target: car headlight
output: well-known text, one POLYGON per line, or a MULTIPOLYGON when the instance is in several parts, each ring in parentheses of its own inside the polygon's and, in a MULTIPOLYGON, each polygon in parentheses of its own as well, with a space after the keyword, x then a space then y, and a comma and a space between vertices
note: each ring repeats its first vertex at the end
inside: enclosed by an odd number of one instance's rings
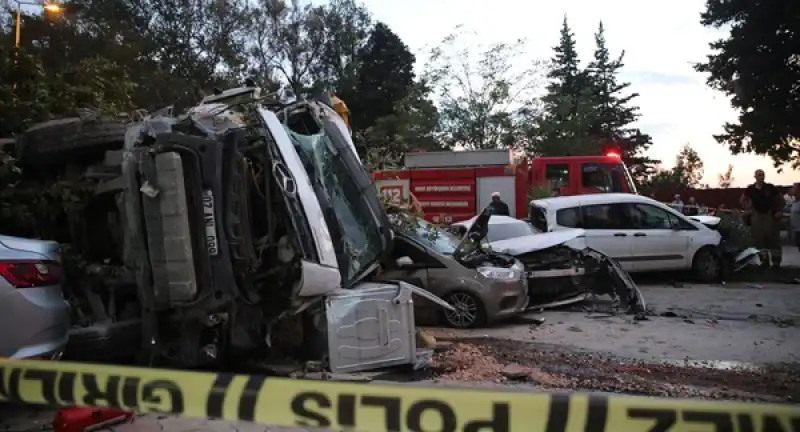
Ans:
POLYGON ((477 269, 480 274, 485 277, 489 279, 502 280, 513 280, 519 277, 520 273, 516 270, 498 267, 481 267, 477 269))
POLYGON ((520 261, 516 260, 514 264, 512 265, 511 270, 521 273, 524 269, 524 265, 520 261))

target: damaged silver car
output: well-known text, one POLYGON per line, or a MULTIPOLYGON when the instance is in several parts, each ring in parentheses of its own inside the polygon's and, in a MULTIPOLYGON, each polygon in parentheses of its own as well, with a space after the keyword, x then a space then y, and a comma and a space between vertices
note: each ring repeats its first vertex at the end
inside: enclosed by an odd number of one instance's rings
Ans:
MULTIPOLYGON (((617 262, 600 251, 587 247, 585 240, 585 231, 581 229, 572 229, 553 232, 541 232, 525 221, 505 216, 494 215, 489 221, 486 241, 492 251, 513 255, 523 263, 528 281, 529 308, 537 309, 560 306, 579 302, 596 295, 607 295, 614 301, 614 307, 630 313, 639 313, 645 311, 646 305, 638 287, 627 272, 621 268, 617 262)), ((454 224, 453 229, 462 232, 468 231, 478 217, 454 224)))

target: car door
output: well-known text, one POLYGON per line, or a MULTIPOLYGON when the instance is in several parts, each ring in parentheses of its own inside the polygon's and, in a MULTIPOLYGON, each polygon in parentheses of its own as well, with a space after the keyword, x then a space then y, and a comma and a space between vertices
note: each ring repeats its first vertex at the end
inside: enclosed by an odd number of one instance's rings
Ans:
POLYGON ((637 271, 652 271, 680 269, 686 267, 688 244, 689 246, 688 232, 679 229, 676 218, 665 209, 647 203, 630 203, 628 204, 631 219, 635 228, 631 238, 633 260, 631 261, 633 269, 637 271))
POLYGON ((384 268, 377 278, 379 280, 399 280, 423 288, 428 289, 428 263, 430 258, 426 252, 415 243, 401 236, 397 236, 394 242, 392 256, 394 260, 398 260, 402 258, 407 258, 412 261, 404 265, 400 265, 395 261, 384 268))
POLYGON ((632 251, 631 242, 633 234, 632 227, 624 205, 620 203, 605 203, 581 206, 581 222, 579 228, 584 228, 587 246, 597 250, 617 260, 625 271, 632 271, 632 251))

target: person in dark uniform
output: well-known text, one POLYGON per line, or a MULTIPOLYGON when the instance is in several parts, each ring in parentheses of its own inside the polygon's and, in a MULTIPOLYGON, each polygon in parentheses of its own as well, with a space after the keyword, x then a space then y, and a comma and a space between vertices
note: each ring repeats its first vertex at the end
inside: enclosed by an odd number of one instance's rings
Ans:
POLYGON ((492 210, 492 214, 495 215, 510 216, 509 206, 501 200, 499 192, 492 193, 492 198, 491 202, 489 206, 492 210))
MULTIPOLYGON (((778 189, 772 184, 766 183, 764 171, 759 169, 755 171, 755 182, 747 187, 741 199, 744 208, 749 208, 751 232, 757 247, 762 251, 769 251, 771 259, 771 264, 775 269, 780 266, 782 259, 782 247, 780 239, 780 220, 782 209, 784 205, 782 197, 778 189)), ((763 260, 765 267, 770 264, 769 260, 763 260)))

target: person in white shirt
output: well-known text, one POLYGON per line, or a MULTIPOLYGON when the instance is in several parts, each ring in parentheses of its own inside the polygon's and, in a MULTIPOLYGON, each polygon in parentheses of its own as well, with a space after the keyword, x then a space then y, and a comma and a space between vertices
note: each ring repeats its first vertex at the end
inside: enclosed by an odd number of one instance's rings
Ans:
POLYGON ((684 209, 684 204, 681 198, 680 194, 676 194, 675 193, 673 202, 669 205, 672 207, 677 211, 681 213, 683 213, 684 209))

